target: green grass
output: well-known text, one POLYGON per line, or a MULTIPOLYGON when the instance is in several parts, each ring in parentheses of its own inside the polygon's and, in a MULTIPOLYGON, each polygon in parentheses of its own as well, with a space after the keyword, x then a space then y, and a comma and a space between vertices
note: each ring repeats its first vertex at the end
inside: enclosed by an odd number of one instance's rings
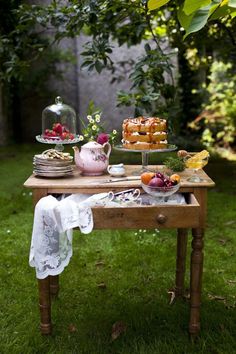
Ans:
MULTIPOLYGON (((1 284, 0 299, 0 354, 22 353, 26 354, 47 353, 67 354, 71 353, 106 354, 120 353, 129 354, 215 353, 236 353, 236 271, 236 163, 222 160, 212 159, 206 169, 210 176, 214 178, 217 184, 215 188, 209 192, 208 219, 208 227, 205 239, 205 255, 201 317, 202 327, 199 339, 195 344, 190 342, 187 334, 189 310, 188 303, 181 300, 170 306, 167 291, 174 284, 175 266, 175 231, 104 231, 95 231, 88 235, 82 235, 78 231, 74 232, 73 247, 74 254, 69 265, 60 277, 60 296, 53 304, 53 335, 48 337, 39 335, 38 295, 34 269, 29 267, 28 260, 33 218, 32 197, 29 190, 24 189, 22 185, 32 170, 32 156, 45 148, 40 145, 13 146, 0 149, 0 175, 1 179, 0 200, 0 218, 1 222, 0 235, 0 280, 1 284), (126 324, 128 330, 115 341, 111 342, 111 330, 114 323, 121 320, 126 324), (106 289, 102 289, 97 286, 103 281, 106 285, 106 289), (70 324, 76 328, 75 333, 69 330, 70 324), (95 264, 100 261, 104 262, 100 267, 95 264)), ((110 161, 140 163, 140 154, 123 155, 114 151, 110 161)), ((151 157, 151 162, 158 163, 158 157, 154 153, 151 157)), ((186 274, 186 287, 190 275, 186 274)))

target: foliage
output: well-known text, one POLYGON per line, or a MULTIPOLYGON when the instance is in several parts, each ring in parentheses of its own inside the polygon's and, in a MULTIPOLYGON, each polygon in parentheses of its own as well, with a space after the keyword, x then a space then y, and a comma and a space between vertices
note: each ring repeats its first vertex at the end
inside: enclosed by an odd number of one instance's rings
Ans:
POLYGON ((172 66, 170 62, 163 53, 157 48, 152 49, 150 45, 146 43, 145 48, 146 53, 137 60, 129 77, 132 80, 133 84, 131 88, 131 93, 120 91, 118 94, 118 105, 135 106, 135 114, 140 115, 146 112, 165 115, 166 113, 166 105, 173 102, 173 98, 175 93, 174 86, 165 82, 164 73, 168 73, 171 77, 172 74, 171 69, 172 66))
POLYGON ((110 70, 114 80, 118 80, 123 74, 124 62, 120 67, 120 75, 117 76, 117 68, 112 59, 113 46, 111 41, 117 42, 119 46, 126 44, 132 46, 140 43, 144 40, 149 40, 151 47, 146 43, 146 53, 138 59, 129 77, 132 83, 131 89, 127 92, 119 92, 119 104, 135 106, 137 113, 160 114, 164 112, 167 113, 170 106, 170 100, 174 100, 172 69, 169 58, 169 53, 165 53, 161 47, 162 35, 153 30, 157 22, 156 16, 152 17, 147 7, 146 1, 134 1, 130 0, 126 2, 122 0, 113 1, 91 0, 78 2, 74 0, 70 0, 64 5, 56 0, 45 6, 21 4, 14 12, 17 24, 16 28, 7 35, 2 37, 5 44, 5 50, 2 59, 2 79, 7 80, 14 78, 20 79, 25 73, 30 64, 39 56, 43 55, 52 44, 49 35, 40 40, 37 36, 38 32, 46 33, 50 31, 55 33, 53 41, 57 42, 66 37, 74 37, 82 31, 90 35, 91 40, 85 44, 84 50, 81 55, 85 58, 81 67, 90 70, 95 70, 99 73, 105 69, 110 70), (26 60, 29 50, 32 54, 26 60), (14 44, 16 48, 14 53, 14 44), (34 43, 33 38, 36 38, 34 43))
POLYGON ((232 67, 231 63, 225 64, 222 62, 214 62, 211 68, 211 72, 209 76, 209 84, 204 91, 207 94, 208 100, 203 106, 204 110, 202 112, 190 125, 191 128, 201 131, 202 139, 202 143, 207 147, 217 147, 222 146, 226 148, 235 146, 236 130, 236 74, 232 75, 232 67))
MULTIPOLYGON (((196 32, 200 30, 206 25, 208 21, 229 17, 232 19, 236 16, 236 0, 201 0, 195 1, 189 0, 185 0, 178 10, 178 18, 181 25, 186 31, 185 38, 191 33, 196 32)), ((148 0, 148 6, 150 10, 154 10, 158 9, 162 6, 174 0, 148 0)))
POLYGON ((175 156, 177 157, 169 157, 164 161, 164 165, 170 169, 175 172, 180 172, 184 170, 185 168, 185 164, 183 158, 179 157, 175 156))
MULTIPOLYGON (((2 44, 0 52, 0 58, 1 68, 0 73, 2 81, 21 80, 28 75, 28 70, 36 59, 47 64, 46 54, 50 48, 64 38, 77 36, 82 32, 90 36, 81 54, 83 58, 82 69, 95 70, 100 73, 104 70, 109 70, 111 75, 111 82, 117 81, 121 82, 127 76, 132 84, 128 91, 119 91, 117 97, 118 105, 132 106, 135 110, 134 114, 161 115, 172 119, 172 127, 178 130, 178 118, 180 122, 180 128, 185 129, 188 121, 195 115, 203 96, 192 93, 193 88, 200 92, 198 88, 205 81, 213 56, 234 62, 236 43, 234 36, 236 26, 232 20, 234 14, 231 10, 235 7, 233 1, 207 0, 191 1, 185 0, 180 8, 178 0, 128 0, 105 1, 84 0, 79 2, 75 0, 69 0, 65 3, 55 0, 44 6, 37 5, 19 4, 10 12, 14 15, 14 27, 8 28, 8 32, 1 32, 0 40, 2 44), (113 51, 116 44, 120 46, 125 44, 129 47, 139 44, 144 45, 143 54, 134 61, 124 59, 117 63, 113 62, 113 51), (179 77, 174 79, 172 62, 176 55, 179 69, 179 77), (193 32, 202 27, 202 35, 186 36, 189 32, 193 32), (203 29, 203 16, 208 21, 203 29), (183 41, 184 28, 187 32, 183 41), (230 11, 230 16, 224 15, 230 11), (225 14, 224 7, 228 9, 225 14)), ((53 70, 53 60, 51 66, 41 71, 47 74, 53 70)), ((35 75, 43 81, 42 75, 35 75)))

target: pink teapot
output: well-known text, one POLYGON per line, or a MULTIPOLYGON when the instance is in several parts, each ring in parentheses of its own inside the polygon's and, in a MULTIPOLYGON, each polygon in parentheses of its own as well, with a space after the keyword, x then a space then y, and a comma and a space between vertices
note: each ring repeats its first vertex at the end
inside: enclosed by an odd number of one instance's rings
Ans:
POLYGON ((111 150, 111 145, 107 142, 102 145, 94 141, 92 141, 85 144, 81 147, 81 151, 78 150, 80 149, 76 146, 73 147, 74 151, 74 157, 77 167, 81 170, 83 175, 94 176, 103 174, 104 171, 106 171, 109 164, 109 157, 111 150), (107 148, 107 152, 103 151, 106 146, 107 148))

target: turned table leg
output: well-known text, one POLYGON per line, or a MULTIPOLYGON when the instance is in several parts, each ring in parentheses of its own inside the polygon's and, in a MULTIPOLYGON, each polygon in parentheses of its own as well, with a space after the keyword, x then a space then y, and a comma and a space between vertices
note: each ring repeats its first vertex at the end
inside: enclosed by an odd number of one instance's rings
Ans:
POLYGON ((177 251, 176 266, 176 270, 175 291, 175 296, 182 296, 184 292, 184 284, 185 272, 186 260, 187 244, 188 230, 186 229, 180 228, 182 229, 177 229, 177 251))
POLYGON ((59 275, 55 275, 57 276, 49 276, 50 288, 50 294, 52 299, 57 297, 59 292, 59 275))
POLYGON ((192 230, 192 234, 193 238, 192 243, 191 266, 190 281, 190 313, 189 332, 192 338, 196 337, 200 330, 200 316, 201 294, 202 282, 203 260, 203 245, 204 229, 198 228, 192 230))
POLYGON ((50 289, 50 279, 51 278, 47 277, 44 279, 38 279, 39 299, 40 319, 40 329, 42 334, 51 334, 52 329, 51 318, 51 310, 50 289))

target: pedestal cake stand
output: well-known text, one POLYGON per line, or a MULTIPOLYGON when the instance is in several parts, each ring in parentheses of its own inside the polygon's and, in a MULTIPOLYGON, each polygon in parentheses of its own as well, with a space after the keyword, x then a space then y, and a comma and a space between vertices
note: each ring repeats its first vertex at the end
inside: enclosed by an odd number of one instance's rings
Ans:
POLYGON ((142 168, 133 172, 134 175, 139 175, 144 172, 152 170, 149 168, 148 167, 149 154, 152 153, 171 152, 177 150, 177 146, 172 144, 167 144, 167 147, 162 149, 145 150, 127 149, 125 148, 121 145, 117 145, 113 147, 116 151, 117 150, 125 152, 137 152, 141 153, 142 157, 142 168))
POLYGON ((55 146, 55 150, 59 151, 63 151, 64 150, 64 146, 62 145, 69 144, 75 144, 79 142, 79 137, 75 137, 74 139, 63 140, 59 138, 45 138, 41 135, 37 135, 36 138, 37 141, 41 143, 48 144, 56 144, 55 146))

